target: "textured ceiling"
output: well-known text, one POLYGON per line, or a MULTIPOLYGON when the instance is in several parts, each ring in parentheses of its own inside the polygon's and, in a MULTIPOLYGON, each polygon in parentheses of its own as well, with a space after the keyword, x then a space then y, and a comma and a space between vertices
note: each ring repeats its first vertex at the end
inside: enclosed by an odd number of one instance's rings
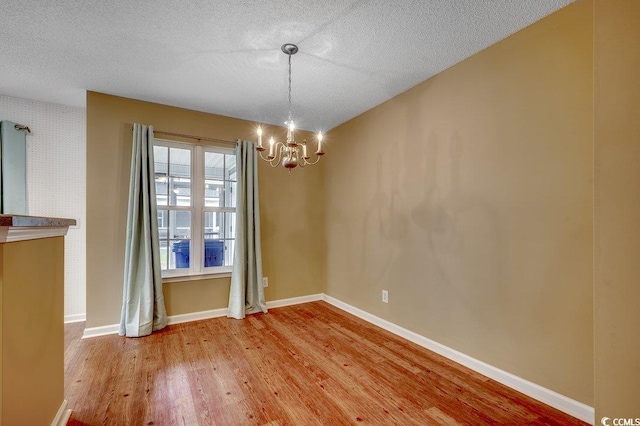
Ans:
POLYGON ((293 117, 298 127, 310 130, 327 130, 375 106, 566 5, 573 0, 318 0, 314 1, 256 0, 250 1, 182 0, 3 0, 0 21, 0 94, 73 106, 85 106, 85 89, 261 122, 282 125, 287 115, 287 57, 279 48, 286 42, 296 43, 301 51, 292 57, 293 89, 293 117))

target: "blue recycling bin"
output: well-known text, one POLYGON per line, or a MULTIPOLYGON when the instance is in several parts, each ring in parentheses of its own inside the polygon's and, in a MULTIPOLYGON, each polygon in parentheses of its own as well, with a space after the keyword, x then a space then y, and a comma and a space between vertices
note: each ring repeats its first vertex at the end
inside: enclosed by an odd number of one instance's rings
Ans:
MULTIPOLYGON (((224 257, 224 240, 205 240, 204 267, 222 266, 224 257)), ((174 243, 172 250, 175 254, 176 264, 176 268, 189 268, 190 264, 190 240, 182 240, 174 243)))
POLYGON ((172 250, 175 254, 176 264, 176 268, 189 268, 190 264, 190 240, 182 240, 174 243, 172 250))
POLYGON ((204 267, 223 266, 224 252, 224 240, 205 240, 205 250, 204 267))

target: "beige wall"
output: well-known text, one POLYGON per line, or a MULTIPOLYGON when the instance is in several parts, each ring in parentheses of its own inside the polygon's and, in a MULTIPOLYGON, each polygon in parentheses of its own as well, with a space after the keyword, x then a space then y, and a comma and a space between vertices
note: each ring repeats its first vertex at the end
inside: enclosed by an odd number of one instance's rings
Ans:
POLYGON ((1 344, 2 390, 0 394, 2 398, 0 425, 50 425, 64 400, 64 339, 63 318, 64 266, 64 236, 0 244, 0 251, 1 331, 1 344))
POLYGON ((592 216, 593 145, 592 54, 592 3, 577 2, 331 131, 331 160, 326 162, 327 294, 492 365, 584 403, 593 405, 592 216), (389 290, 389 304, 381 304, 381 289, 389 290))
MULTIPOLYGON (((261 177, 264 270, 270 278, 269 301, 323 291, 342 300, 486 362, 596 408, 596 423, 602 417, 638 417, 640 370, 637 353, 640 349, 639 267, 634 254, 639 252, 640 182, 640 92, 637 78, 640 62, 636 41, 640 38, 640 2, 633 0, 579 1, 330 132, 326 166, 294 172, 294 176, 262 166, 261 177), (380 290, 389 289, 390 304, 381 304, 380 290), (288 268, 286 258, 298 255, 297 267, 288 268)), ((116 323, 119 318, 131 123, 153 124, 158 129, 226 139, 253 138, 254 123, 89 92, 87 103, 87 314, 89 327, 116 323)), ((165 296, 170 315, 226 307, 229 279, 164 284, 165 296)))
MULTIPOLYGON (((132 133, 131 126, 136 122, 153 126, 159 130, 228 140, 255 139, 255 123, 247 121, 96 93, 88 91, 87 98, 87 328, 119 323, 122 298, 123 259, 126 225, 126 216, 132 133)), ((260 184, 263 262, 264 275, 269 277, 269 286, 265 291, 267 300, 276 300, 322 292, 323 272, 323 200, 322 165, 295 171, 289 176, 282 168, 272 169, 260 162, 260 184)), ((164 284, 164 290, 168 313, 172 315, 226 307, 228 302, 229 278, 164 284)))
POLYGON ((594 258, 595 336, 595 396, 596 424, 603 415, 609 417, 640 418, 640 263, 637 258, 640 251, 640 82, 640 2, 635 0, 596 0, 594 12, 595 160, 594 258))

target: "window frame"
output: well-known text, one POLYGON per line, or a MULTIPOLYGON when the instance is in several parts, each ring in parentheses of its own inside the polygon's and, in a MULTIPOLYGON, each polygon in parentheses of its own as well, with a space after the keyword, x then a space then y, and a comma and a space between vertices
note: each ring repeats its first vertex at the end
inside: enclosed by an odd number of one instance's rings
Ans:
MULTIPOLYGON (((205 230, 204 225, 206 212, 229 212, 236 213, 236 207, 216 207, 206 206, 205 195, 205 153, 210 152, 236 156, 235 148, 214 145, 202 145, 165 139, 154 138, 154 146, 183 149, 189 150, 191 154, 191 189, 189 206, 171 206, 167 205, 157 206, 157 210, 176 211, 189 211, 191 215, 191 220, 189 268, 178 268, 162 270, 163 282, 182 281, 212 277, 230 276, 233 265, 233 257, 230 261, 230 265, 204 267, 205 237, 205 230)), ((225 243, 225 251, 223 259, 233 251, 228 250, 225 243)), ((233 240, 235 251, 235 231, 232 239, 227 238, 222 241, 233 240)), ((171 248, 167 245, 167 254, 171 257, 171 248)), ((166 239, 171 242, 171 237, 166 239)), ((223 182, 229 182, 225 178, 223 182)))

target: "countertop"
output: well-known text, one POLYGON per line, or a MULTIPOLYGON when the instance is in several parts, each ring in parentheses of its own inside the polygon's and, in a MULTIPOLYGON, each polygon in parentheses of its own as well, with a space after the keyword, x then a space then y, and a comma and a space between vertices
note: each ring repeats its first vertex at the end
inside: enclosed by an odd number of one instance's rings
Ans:
POLYGON ((55 227, 67 227, 76 225, 76 219, 70 219, 45 217, 29 216, 5 214, 0 214, 0 227, 10 227, 31 228, 44 227, 48 228, 55 227))

